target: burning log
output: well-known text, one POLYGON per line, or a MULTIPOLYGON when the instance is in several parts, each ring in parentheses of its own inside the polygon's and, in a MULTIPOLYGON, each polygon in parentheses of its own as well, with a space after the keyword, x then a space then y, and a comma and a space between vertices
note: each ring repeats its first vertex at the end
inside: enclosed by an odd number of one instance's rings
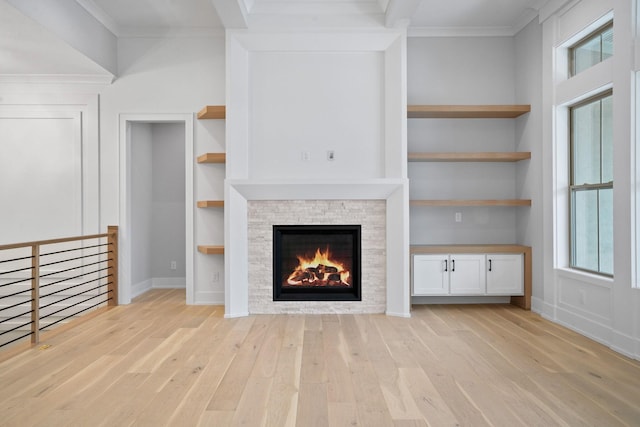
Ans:
POLYGON ((319 286, 317 287, 331 286, 350 287, 350 273, 342 264, 331 260, 328 248, 324 253, 317 249, 314 259, 307 259, 298 255, 299 265, 287 278, 286 283, 291 286, 319 286))

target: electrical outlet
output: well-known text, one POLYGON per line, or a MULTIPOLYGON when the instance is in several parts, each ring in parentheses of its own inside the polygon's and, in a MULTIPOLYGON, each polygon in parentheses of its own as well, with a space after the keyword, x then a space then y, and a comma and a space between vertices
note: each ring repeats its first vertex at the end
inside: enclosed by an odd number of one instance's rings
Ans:
POLYGON ((177 262, 175 261, 171 261, 170 264, 170 269, 172 270, 176 270, 177 268, 177 262))
POLYGON ((218 272, 213 272, 211 278, 212 283, 218 283, 220 280, 220 273, 218 272))
POLYGON ((460 212, 456 212, 455 215, 455 222, 462 222, 462 213, 460 212))
POLYGON ((301 160, 304 161, 309 161, 310 159, 310 155, 309 151, 302 151, 301 154, 301 160))

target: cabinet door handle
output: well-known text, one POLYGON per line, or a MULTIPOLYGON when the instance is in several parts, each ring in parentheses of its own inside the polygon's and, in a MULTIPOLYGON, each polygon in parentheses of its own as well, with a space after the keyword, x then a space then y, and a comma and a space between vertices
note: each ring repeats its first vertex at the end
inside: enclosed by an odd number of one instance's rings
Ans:
POLYGON ((450 261, 452 262, 452 270, 450 271, 455 272, 455 260, 450 261))
POLYGON ((488 260, 489 264, 489 272, 493 271, 492 270, 492 260, 490 259, 488 260))
POLYGON ((447 272, 448 270, 448 261, 446 260, 444 260, 444 271, 447 272))

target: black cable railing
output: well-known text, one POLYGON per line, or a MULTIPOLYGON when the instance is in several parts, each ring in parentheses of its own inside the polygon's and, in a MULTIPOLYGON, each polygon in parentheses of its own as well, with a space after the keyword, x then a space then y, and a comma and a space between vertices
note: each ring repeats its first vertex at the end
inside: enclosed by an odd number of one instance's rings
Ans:
POLYGON ((88 311, 103 307, 117 305, 117 287, 118 231, 116 226, 109 226, 107 233, 93 235, 6 245, 0 245, 0 348, 30 338, 31 344, 37 344, 40 339, 40 332, 51 328, 55 325, 71 320, 88 311))

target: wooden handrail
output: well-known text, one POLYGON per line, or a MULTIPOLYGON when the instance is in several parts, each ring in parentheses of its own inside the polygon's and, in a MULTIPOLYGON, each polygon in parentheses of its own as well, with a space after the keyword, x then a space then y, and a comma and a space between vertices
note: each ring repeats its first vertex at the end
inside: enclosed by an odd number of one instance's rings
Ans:
MULTIPOLYGON (((61 243, 73 241, 86 240, 98 238, 109 237, 109 232, 105 233, 72 237, 43 240, 28 242, 18 243, 12 244, 0 245, 0 250, 14 249, 18 248, 29 247, 36 245, 40 245, 41 246, 45 245, 61 243)), ((109 229, 113 227, 115 228, 115 232, 117 233, 117 226, 108 226, 109 229)))

